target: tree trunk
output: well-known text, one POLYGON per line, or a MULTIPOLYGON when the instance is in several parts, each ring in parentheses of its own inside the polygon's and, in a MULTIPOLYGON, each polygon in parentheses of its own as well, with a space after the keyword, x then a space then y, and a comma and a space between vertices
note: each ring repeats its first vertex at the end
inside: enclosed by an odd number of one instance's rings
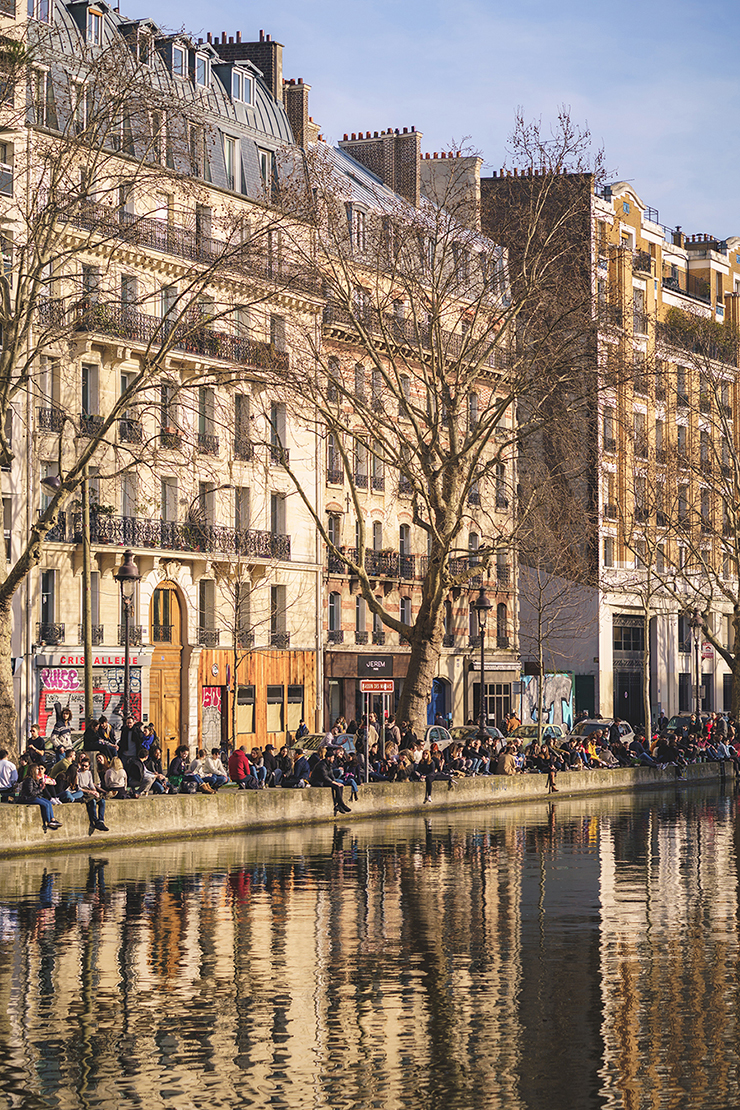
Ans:
POLYGON ((11 614, 12 598, 0 599, 0 746, 7 748, 13 760, 19 752, 17 734, 17 717, 11 659, 12 614, 11 614))
POLYGON ((643 663, 643 706, 645 721, 645 735, 649 744, 651 733, 650 675, 651 661, 650 634, 650 607, 646 603, 644 617, 644 640, 643 663))
POLYGON ((397 716, 402 721, 408 720, 418 734, 426 730, 426 714, 441 649, 441 635, 438 628, 430 634, 425 634, 426 622, 424 628, 417 626, 416 633, 412 642, 407 674, 404 680, 402 695, 398 707, 397 716))

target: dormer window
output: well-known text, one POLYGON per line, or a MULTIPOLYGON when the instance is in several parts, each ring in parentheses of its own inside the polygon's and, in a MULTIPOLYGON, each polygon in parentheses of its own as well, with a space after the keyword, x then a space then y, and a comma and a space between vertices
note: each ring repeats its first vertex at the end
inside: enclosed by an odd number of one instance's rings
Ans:
POLYGON ((150 34, 140 34, 137 39, 137 58, 140 63, 147 66, 151 64, 151 60, 153 48, 153 40, 150 34))
POLYGON ((182 78, 186 78, 186 61, 185 50, 180 46, 174 45, 172 49, 172 71, 174 75, 182 78))
POLYGON ((102 25, 103 21, 101 13, 93 9, 89 9, 87 15, 87 42, 91 45, 101 45, 102 41, 102 25))
POLYGON ((203 87, 208 87, 210 83, 210 63, 207 57, 197 53, 195 63, 195 74, 196 84, 203 87))
POLYGON ((240 102, 251 105, 253 102, 253 80, 251 76, 235 68, 232 72, 232 99, 237 102, 240 102))

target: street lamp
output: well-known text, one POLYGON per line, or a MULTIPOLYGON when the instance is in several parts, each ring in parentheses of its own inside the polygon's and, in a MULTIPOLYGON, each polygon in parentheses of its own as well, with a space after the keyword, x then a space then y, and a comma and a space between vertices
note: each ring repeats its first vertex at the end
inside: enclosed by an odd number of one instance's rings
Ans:
POLYGON ((481 657, 481 665, 479 728, 479 738, 482 744, 486 741, 487 737, 485 725, 485 683, 484 658, 485 634, 488 616, 494 605, 488 598, 483 587, 481 585, 477 600, 473 602, 471 607, 476 611, 480 639, 481 657))
POLYGON ((129 659, 130 637, 130 618, 136 586, 140 579, 140 575, 131 550, 124 552, 124 560, 115 577, 120 587, 121 596, 124 619, 124 687, 122 717, 124 723, 130 712, 130 668, 129 659))
POLYGON ((700 665, 700 646, 702 637, 703 625, 703 621, 702 616, 699 610, 695 608, 690 622, 691 624, 695 654, 695 672, 696 676, 695 709, 698 724, 700 712, 700 682, 701 678, 700 665))

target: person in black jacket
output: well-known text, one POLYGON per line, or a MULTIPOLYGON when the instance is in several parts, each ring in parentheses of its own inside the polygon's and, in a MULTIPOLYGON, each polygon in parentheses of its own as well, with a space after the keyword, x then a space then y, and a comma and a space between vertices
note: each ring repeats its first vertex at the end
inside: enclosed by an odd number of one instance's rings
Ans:
POLYGON ((310 774, 310 782, 311 786, 331 788, 334 802, 334 815, 351 812, 350 808, 343 802, 343 786, 335 780, 333 775, 334 767, 334 752, 326 751, 322 758, 317 761, 310 774))
POLYGON ((28 774, 22 781, 18 800, 20 804, 38 805, 41 810, 42 823, 44 831, 48 829, 54 830, 61 827, 61 823, 54 818, 52 802, 45 793, 44 768, 39 764, 33 764, 28 774))

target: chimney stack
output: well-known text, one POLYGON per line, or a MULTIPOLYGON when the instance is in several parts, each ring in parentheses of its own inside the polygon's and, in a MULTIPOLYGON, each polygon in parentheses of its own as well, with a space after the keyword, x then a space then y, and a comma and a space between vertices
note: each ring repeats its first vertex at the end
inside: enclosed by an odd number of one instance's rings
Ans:
POLYGON ((382 180, 384 184, 416 206, 420 204, 420 185, 421 133, 412 128, 404 128, 402 132, 390 128, 386 131, 372 137, 370 131, 351 134, 351 139, 344 138, 338 145, 382 180))
POLYGON ((273 98, 280 101, 283 97, 283 73, 282 44, 272 41, 271 36, 260 30, 260 37, 258 42, 242 42, 240 31, 236 32, 235 41, 223 31, 221 43, 218 47, 218 51, 223 60, 229 62, 250 60, 262 73, 273 98))
POLYGON ((283 97, 286 110, 296 144, 306 149, 310 142, 314 141, 319 130, 311 121, 308 113, 310 86, 300 78, 283 82, 283 97))

